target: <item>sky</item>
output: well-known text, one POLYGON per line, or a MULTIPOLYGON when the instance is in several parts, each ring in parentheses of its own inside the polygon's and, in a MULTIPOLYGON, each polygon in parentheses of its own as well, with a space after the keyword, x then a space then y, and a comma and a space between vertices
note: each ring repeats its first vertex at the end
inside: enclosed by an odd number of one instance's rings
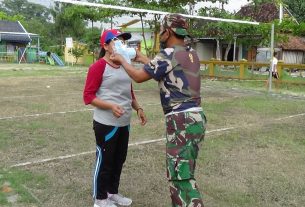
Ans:
MULTIPOLYGON (((229 3, 224 5, 225 10, 232 12, 237 11, 243 6, 249 3, 247 0, 229 0, 229 3)), ((220 7, 222 6, 218 3, 214 3, 204 2, 205 3, 201 3, 197 5, 197 9, 198 8, 201 6, 209 6, 220 7)))

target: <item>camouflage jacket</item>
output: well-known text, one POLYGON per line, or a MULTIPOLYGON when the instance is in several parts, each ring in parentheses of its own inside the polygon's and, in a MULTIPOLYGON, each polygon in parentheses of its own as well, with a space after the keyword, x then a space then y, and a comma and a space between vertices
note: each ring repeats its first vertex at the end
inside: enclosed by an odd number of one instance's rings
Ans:
POLYGON ((145 71, 154 79, 159 82, 160 93, 161 103, 165 114, 173 111, 174 112, 182 111, 194 107, 200 107, 201 102, 200 91, 201 82, 200 77, 200 62, 198 57, 196 51, 189 47, 179 46, 175 46, 172 48, 167 48, 160 51, 152 61, 144 66, 145 71))

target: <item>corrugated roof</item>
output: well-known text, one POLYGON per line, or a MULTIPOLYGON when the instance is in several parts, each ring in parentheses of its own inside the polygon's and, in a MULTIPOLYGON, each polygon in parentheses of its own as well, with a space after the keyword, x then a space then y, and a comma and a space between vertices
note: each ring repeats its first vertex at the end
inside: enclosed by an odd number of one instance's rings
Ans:
POLYGON ((31 42, 31 40, 27 34, 4 34, 0 32, 0 41, 5 40, 3 41, 11 42, 22 43, 26 43, 31 42))
POLYGON ((287 42, 279 43, 278 46, 285 50, 292 50, 305 51, 305 39, 301 37, 291 36, 290 35, 287 42))
POLYGON ((22 33, 26 33, 26 32, 18 22, 14 22, 10 21, 0 20, 0 32, 11 32, 22 33))
POLYGON ((31 42, 31 38, 30 38, 28 33, 27 32, 19 22, 15 22, 3 20, 0 20, 0 41, 14 42, 21 43, 26 43, 31 42))

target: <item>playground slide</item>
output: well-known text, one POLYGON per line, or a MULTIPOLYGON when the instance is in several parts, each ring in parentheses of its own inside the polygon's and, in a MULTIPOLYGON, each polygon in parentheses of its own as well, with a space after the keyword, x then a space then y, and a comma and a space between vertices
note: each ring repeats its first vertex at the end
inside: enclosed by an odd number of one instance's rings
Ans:
POLYGON ((48 57, 47 55, 47 59, 50 65, 55 65, 55 63, 52 57, 48 57))
POLYGON ((64 62, 59 58, 59 56, 54 53, 51 53, 51 56, 57 65, 58 64, 60 66, 64 66, 64 62))

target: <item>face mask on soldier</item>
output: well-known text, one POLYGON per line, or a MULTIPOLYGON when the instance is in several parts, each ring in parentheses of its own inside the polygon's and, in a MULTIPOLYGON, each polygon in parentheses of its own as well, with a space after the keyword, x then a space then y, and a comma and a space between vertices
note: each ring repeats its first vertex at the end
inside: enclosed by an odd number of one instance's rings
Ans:
POLYGON ((160 49, 165 49, 166 47, 166 41, 160 41, 160 49))
MULTIPOLYGON (((160 49, 165 49, 166 47, 167 40, 168 40, 170 36, 167 38, 167 39, 162 41, 160 40, 160 49)), ((167 31, 165 30, 160 34, 160 38, 161 38, 161 36, 167 31)))

